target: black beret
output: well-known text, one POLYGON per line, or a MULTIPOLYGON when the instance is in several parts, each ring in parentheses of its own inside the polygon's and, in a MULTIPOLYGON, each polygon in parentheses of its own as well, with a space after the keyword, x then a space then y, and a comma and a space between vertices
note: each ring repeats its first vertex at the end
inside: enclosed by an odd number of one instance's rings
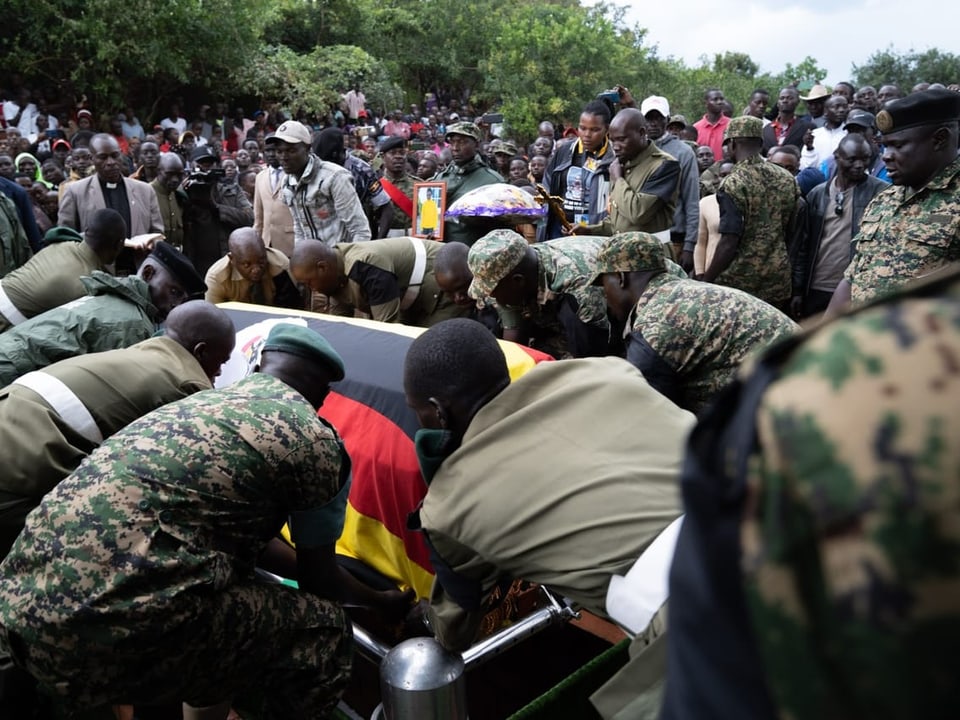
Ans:
POLYGON ((404 147, 406 142, 403 137, 395 136, 390 136, 381 143, 379 152, 384 153, 393 149, 404 147))
POLYGON ((888 102, 876 116, 876 126, 881 133, 888 134, 914 127, 955 122, 960 118, 960 93, 944 89, 934 89, 909 94, 905 97, 888 102))
POLYGON ((189 259, 172 245, 164 241, 158 241, 149 256, 166 268, 184 287, 189 296, 203 296, 207 288, 203 279, 189 259))

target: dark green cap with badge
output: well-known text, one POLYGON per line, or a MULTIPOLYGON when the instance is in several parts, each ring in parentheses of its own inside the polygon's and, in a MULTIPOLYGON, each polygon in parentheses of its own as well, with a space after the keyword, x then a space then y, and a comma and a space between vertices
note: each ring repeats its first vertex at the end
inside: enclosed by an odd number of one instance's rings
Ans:
POLYGON ((471 122, 462 121, 448 125, 445 134, 445 139, 452 135, 462 135, 473 139, 478 142, 482 139, 482 135, 478 126, 471 122))
POLYGON ((346 374, 343 359, 324 337, 310 328, 289 323, 279 323, 272 328, 267 337, 262 348, 263 352, 274 351, 287 353, 320 363, 329 370, 334 381, 342 380, 346 374))
POLYGON ((596 262, 596 274, 590 284, 601 285, 603 275, 609 273, 666 270, 665 255, 663 244, 657 237, 645 232, 633 231, 616 235, 607 240, 597 253, 596 262))
POLYGON ((876 127, 883 134, 895 133, 905 129, 922 126, 943 124, 958 121, 960 117, 960 93, 944 89, 932 89, 911 94, 899 99, 888 102, 876 117, 876 127))
POLYGON ((742 116, 731 119, 724 133, 724 140, 738 138, 754 138, 758 139, 762 138, 763 123, 761 119, 751 116, 742 116))
POLYGON ((519 265, 527 250, 528 244, 524 237, 511 230, 499 229, 491 232, 476 242, 470 249, 468 256, 468 266, 473 275, 473 279, 468 289, 468 295, 474 299, 479 300, 490 297, 497 284, 519 265))
POLYGON ((207 289, 203 277, 199 274, 190 260, 172 245, 164 241, 158 241, 149 256, 166 268, 184 287, 187 293, 191 298, 204 295, 207 289))

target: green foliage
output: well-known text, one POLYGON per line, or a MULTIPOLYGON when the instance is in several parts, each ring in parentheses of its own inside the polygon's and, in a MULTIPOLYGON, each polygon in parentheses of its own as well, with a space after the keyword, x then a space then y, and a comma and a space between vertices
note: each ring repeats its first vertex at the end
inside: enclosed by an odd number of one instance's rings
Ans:
POLYGON ((284 46, 265 47, 252 59, 238 70, 233 80, 238 89, 262 98, 267 103, 278 103, 290 113, 301 111, 324 115, 339 101, 340 93, 358 82, 363 87, 369 103, 382 108, 398 104, 402 96, 399 88, 392 82, 383 64, 360 48, 353 46, 336 45, 316 48, 307 55, 302 55, 284 46))
POLYGON ((548 5, 520 5, 506 17, 486 59, 482 62, 486 83, 481 98, 490 102, 500 100, 511 131, 525 138, 535 135, 536 124, 546 117, 575 120, 582 106, 599 92, 618 84, 638 86, 652 64, 643 45, 643 31, 626 29, 618 22, 622 14, 614 7, 601 3, 589 8, 548 5))
POLYGON ((810 56, 806 56, 797 66, 787 63, 784 70, 779 76, 784 86, 791 84, 797 85, 802 89, 808 89, 825 78, 827 74, 826 70, 817 65, 817 61, 810 56))
POLYGON ((146 0, 134 6, 120 0, 11 0, 5 10, 5 25, 0 55, 17 59, 16 68, 29 77, 45 78, 49 83, 74 86, 100 107, 121 107, 131 91, 131 80, 150 84, 154 97, 187 84, 213 88, 257 51, 262 29, 272 14, 273 0, 146 0))
POLYGON ((854 67, 854 81, 857 86, 871 85, 877 88, 885 84, 893 83, 899 85, 904 92, 909 92, 914 85, 921 82, 950 84, 960 82, 960 56, 934 49, 919 53, 912 50, 904 55, 896 53, 892 47, 872 54, 864 65, 854 67))

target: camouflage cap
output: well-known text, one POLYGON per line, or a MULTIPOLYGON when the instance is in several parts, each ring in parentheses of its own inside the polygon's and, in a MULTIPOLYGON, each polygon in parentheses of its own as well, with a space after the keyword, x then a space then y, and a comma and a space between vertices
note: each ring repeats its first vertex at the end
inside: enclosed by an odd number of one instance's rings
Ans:
POLYGON ((751 116, 742 116, 731 119, 724 133, 724 139, 745 138, 755 138, 760 139, 762 136, 763 124, 761 119, 751 116))
POLYGON ((492 148, 492 153, 499 154, 508 155, 512 157, 517 155, 517 147, 513 142, 505 140, 500 140, 496 147, 492 148))
POLYGON ((342 380, 346 374, 343 359, 323 336, 310 328, 290 323, 279 323, 270 330, 262 348, 262 352, 273 351, 282 352, 294 355, 318 362, 330 372, 333 380, 342 380))
POLYGON ((482 135, 478 126, 471 122, 463 121, 453 123, 448 126, 445 135, 445 139, 452 135, 460 135, 468 137, 478 142, 482 139, 482 135))
POLYGON ((944 89, 934 89, 909 94, 905 97, 888 102, 876 117, 876 127, 884 135, 915 127, 927 125, 935 125, 956 122, 960 119, 960 93, 944 89))
POLYGON ((479 301, 490 296, 498 283, 517 267, 527 251, 528 244, 522 236, 512 230, 500 229, 491 232, 476 242, 470 249, 468 256, 468 266, 473 275, 473 279, 468 289, 468 296, 479 301))
POLYGON ((640 272, 666 269, 665 257, 663 245, 657 237, 645 232, 634 231, 615 235, 607 240, 598 251, 596 261, 596 274, 591 281, 590 285, 600 285, 604 274, 620 272, 640 272))

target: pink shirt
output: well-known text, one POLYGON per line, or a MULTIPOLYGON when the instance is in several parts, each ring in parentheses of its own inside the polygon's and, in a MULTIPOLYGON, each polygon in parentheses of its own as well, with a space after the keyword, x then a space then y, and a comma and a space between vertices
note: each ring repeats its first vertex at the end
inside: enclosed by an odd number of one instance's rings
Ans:
POLYGON ((708 119, 706 114, 702 119, 693 124, 698 131, 698 145, 711 147, 717 160, 722 159, 722 145, 724 132, 730 121, 729 117, 722 114, 716 123, 711 123, 708 119))

